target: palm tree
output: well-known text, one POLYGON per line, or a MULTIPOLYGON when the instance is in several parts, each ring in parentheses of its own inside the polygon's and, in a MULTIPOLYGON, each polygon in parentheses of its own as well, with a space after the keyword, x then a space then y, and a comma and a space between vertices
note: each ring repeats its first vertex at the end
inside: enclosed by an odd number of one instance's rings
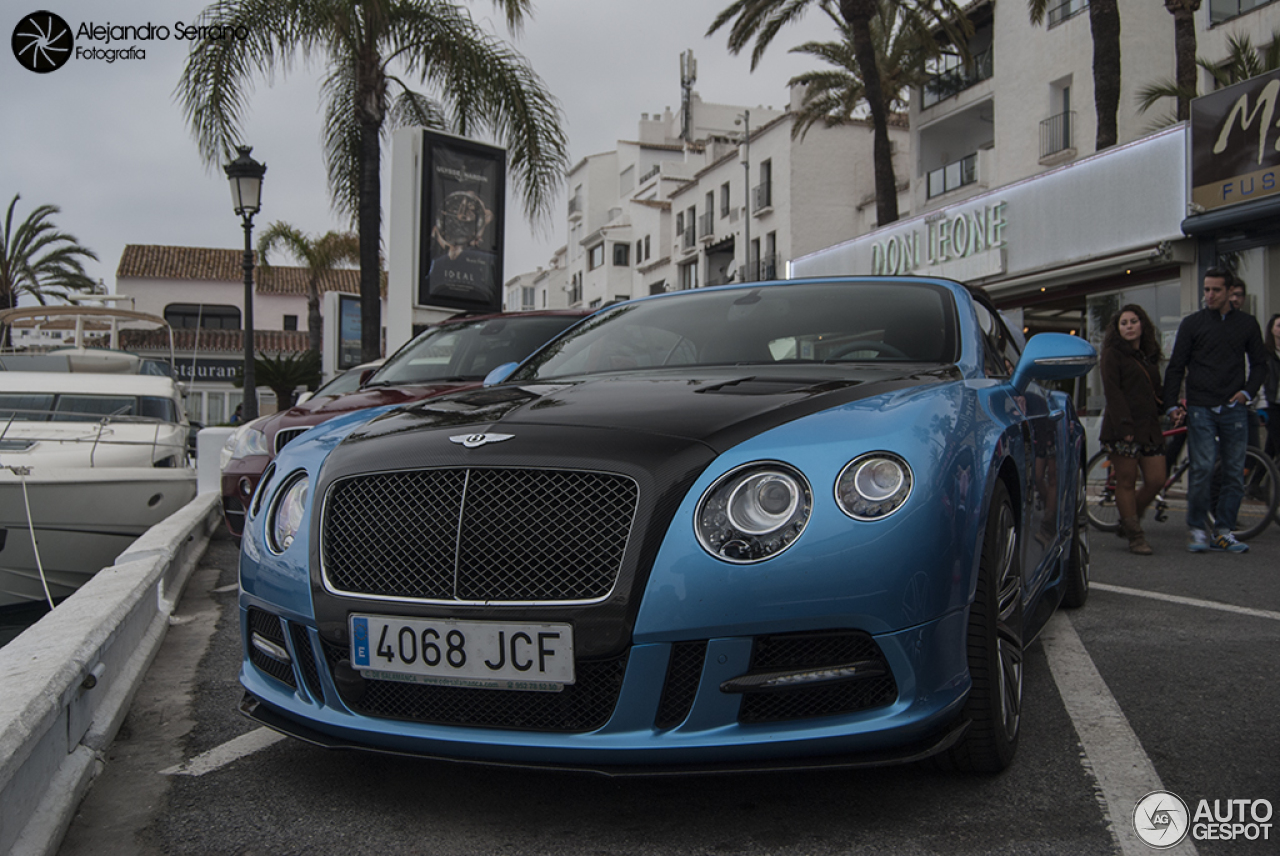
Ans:
MULTIPOLYGON (((479 28, 465 9, 452 0, 220 0, 204 10, 197 23, 215 33, 248 32, 247 39, 210 37, 194 43, 177 89, 204 161, 211 166, 228 157, 237 142, 254 79, 288 71, 295 56, 320 59, 329 71, 321 87, 326 107, 323 146, 330 194, 335 210, 352 218, 360 238, 362 357, 367 362, 380 354, 380 317, 381 145, 393 128, 413 124, 465 134, 487 132, 507 146, 514 184, 531 219, 546 217, 569 159, 559 106, 520 54, 479 28), (395 69, 431 89, 433 97, 411 90, 395 69)), ((493 0, 513 29, 531 9, 531 0, 493 0)))
POLYGON ((85 274, 84 259, 99 260, 93 250, 80 245, 74 236, 59 230, 49 218, 60 212, 60 208, 52 205, 39 205, 15 228, 15 209, 20 196, 16 193, 8 207, 0 238, 0 308, 11 308, 18 305, 19 298, 25 295, 34 298, 43 306, 51 299, 74 302, 77 292, 95 293, 96 283, 85 274))
MULTIPOLYGON (((1195 66, 1207 72, 1213 80, 1217 89, 1224 88, 1280 68, 1280 28, 1271 32, 1269 42, 1263 47, 1255 47, 1249 34, 1233 34, 1228 37, 1228 53, 1222 60, 1214 61, 1202 57, 1195 59, 1195 66)), ((1189 85, 1182 85, 1180 80, 1165 80, 1150 84, 1138 91, 1138 110, 1145 112, 1167 97, 1177 99, 1180 110, 1184 101, 1187 105, 1200 94, 1194 74, 1189 85)), ((1157 120, 1154 126, 1162 127, 1181 120, 1178 114, 1170 114, 1157 120)))
MULTIPOLYGON (((1183 92, 1196 90, 1196 62, 1197 40, 1194 15, 1200 9, 1202 0, 1165 0, 1165 8, 1174 16, 1175 30, 1175 79, 1177 88, 1183 92)), ((1176 118, 1179 121, 1189 119, 1190 98, 1177 97, 1176 118)))
POLYGON ((962 50, 973 27, 962 12, 962 3, 957 0, 735 0, 715 18, 708 32, 708 36, 733 20, 727 43, 731 53, 738 54, 754 40, 751 65, 754 69, 768 46, 782 27, 799 19, 809 7, 816 6, 830 11, 838 8, 841 19, 849 26, 853 50, 873 128, 873 156, 878 225, 883 226, 899 219, 897 193, 889 135, 889 104, 872 32, 872 21, 884 8, 894 10, 911 26, 926 30, 939 29, 941 37, 962 50))
POLYGON ((346 263, 358 265, 360 261, 359 237, 354 233, 331 231, 313 239, 286 223, 278 221, 271 224, 260 236, 257 249, 261 267, 264 273, 270 270, 269 253, 281 247, 307 268, 308 294, 308 325, 310 350, 320 356, 322 345, 322 321, 320 309, 320 283, 327 273, 346 263))
MULTIPOLYGON (((260 385, 270 388, 276 396, 278 411, 287 409, 295 404, 298 387, 316 388, 321 380, 321 360, 318 352, 307 351, 295 353, 280 353, 273 357, 261 355, 254 359, 255 375, 260 385)), ((238 371, 232 382, 235 387, 243 387, 243 371, 238 371)))
MULTIPOLYGON (((1088 7, 1093 47, 1092 70, 1096 119, 1095 150, 1100 151, 1118 143, 1118 117, 1120 94, 1121 66, 1120 35, 1121 22, 1117 0, 1089 0, 1088 7)), ((1031 23, 1038 26, 1044 21, 1050 0, 1027 0, 1031 23)))
MULTIPOLYGON (((809 54, 827 63, 834 68, 803 73, 790 78, 789 86, 803 85, 805 94, 792 129, 792 137, 802 139, 813 126, 821 121, 827 128, 848 124, 856 120, 866 101, 865 88, 861 79, 852 45, 852 28, 828 6, 822 10, 831 17, 841 35, 841 40, 834 42, 808 42, 791 49, 791 53, 809 54)), ((929 76, 925 70, 926 61, 940 52, 937 43, 929 33, 913 30, 908 26, 894 26, 892 17, 887 25, 885 15, 894 16, 896 12, 889 8, 872 20, 872 34, 890 112, 901 112, 907 109, 910 89, 926 85, 929 76)))

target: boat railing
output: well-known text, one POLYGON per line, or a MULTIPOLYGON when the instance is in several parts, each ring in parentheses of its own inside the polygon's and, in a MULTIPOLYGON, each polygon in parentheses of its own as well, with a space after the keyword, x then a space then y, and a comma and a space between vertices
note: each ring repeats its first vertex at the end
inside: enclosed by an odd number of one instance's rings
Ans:
POLYGON ((63 447, 85 444, 89 446, 88 466, 94 467, 99 446, 134 447, 150 447, 152 464, 169 458, 175 449, 186 450, 185 438, 165 443, 161 433, 167 428, 173 433, 183 426, 153 417, 128 414, 125 408, 103 415, 60 410, 27 409, 7 407, 0 411, 0 419, 6 420, 0 431, 0 467, 9 468, 3 453, 24 452, 38 443, 56 443, 63 447), (112 428, 136 425, 151 431, 133 431, 128 435, 112 434, 112 428), (86 429, 81 433, 75 433, 74 425, 82 425, 86 429), (156 456, 161 450, 168 451, 170 455, 156 456), (51 428, 55 425, 62 426, 61 430, 51 428))

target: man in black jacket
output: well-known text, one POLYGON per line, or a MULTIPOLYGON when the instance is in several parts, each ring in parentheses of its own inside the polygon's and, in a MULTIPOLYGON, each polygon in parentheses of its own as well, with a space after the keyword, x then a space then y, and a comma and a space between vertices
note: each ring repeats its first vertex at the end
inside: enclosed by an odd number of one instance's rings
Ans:
POLYGON ((1232 308, 1227 291, 1233 276, 1225 269, 1214 267, 1205 272, 1203 286, 1205 308, 1182 319, 1165 376, 1163 399, 1178 425, 1185 417, 1190 459, 1187 523, 1191 533, 1187 548, 1192 552, 1216 551, 1245 552, 1249 548, 1232 535, 1243 494, 1243 476, 1248 425, 1248 403, 1259 391, 1265 372, 1265 354, 1257 321, 1250 315, 1232 308), (1221 486, 1214 511, 1215 531, 1209 532, 1207 526, 1213 470, 1218 457, 1222 459, 1221 486), (1186 408, 1177 404, 1185 375, 1186 408), (1250 368, 1246 379, 1245 357, 1250 368))

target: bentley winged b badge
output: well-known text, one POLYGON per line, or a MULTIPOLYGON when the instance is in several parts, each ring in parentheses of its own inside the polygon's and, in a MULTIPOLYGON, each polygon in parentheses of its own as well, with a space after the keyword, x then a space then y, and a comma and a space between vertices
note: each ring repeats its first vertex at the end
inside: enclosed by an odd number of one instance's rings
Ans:
POLYGON ((498 433, 473 433, 475 434, 457 435, 449 437, 451 442, 462 445, 466 448, 474 448, 482 446, 489 443, 496 443, 510 439, 515 435, 498 433))

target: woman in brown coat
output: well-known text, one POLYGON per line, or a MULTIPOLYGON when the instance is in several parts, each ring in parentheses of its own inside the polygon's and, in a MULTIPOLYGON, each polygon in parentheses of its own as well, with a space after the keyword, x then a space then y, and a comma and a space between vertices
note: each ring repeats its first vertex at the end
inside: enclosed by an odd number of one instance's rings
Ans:
POLYGON ((1162 357, 1156 331, 1145 311, 1138 305, 1128 304, 1108 324, 1101 351, 1101 371, 1105 396, 1105 408, 1099 437, 1102 448, 1109 454, 1116 481, 1116 505, 1120 516, 1121 534, 1128 538, 1130 552, 1143 555, 1152 554, 1140 524, 1142 514, 1163 486, 1166 476, 1164 445, 1160 422, 1162 410, 1160 395, 1162 384, 1158 364, 1162 357), (1136 487, 1139 468, 1144 484, 1139 492, 1136 487))

